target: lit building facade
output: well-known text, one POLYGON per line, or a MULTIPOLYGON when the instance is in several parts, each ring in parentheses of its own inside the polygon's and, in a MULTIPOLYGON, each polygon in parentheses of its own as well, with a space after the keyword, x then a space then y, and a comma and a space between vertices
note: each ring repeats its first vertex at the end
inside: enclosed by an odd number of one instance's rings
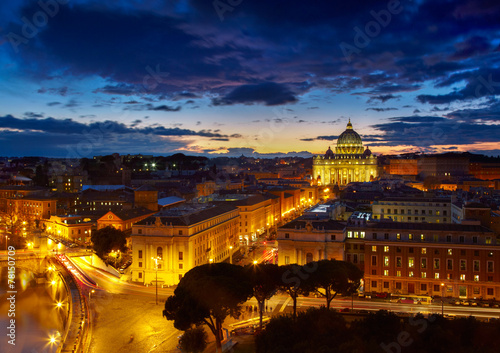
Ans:
POLYGON ((437 198, 402 198, 392 197, 374 201, 372 205, 372 215, 373 219, 383 220, 383 218, 390 219, 397 222, 416 222, 439 223, 452 223, 452 216, 451 199, 437 198))
POLYGON ((60 239, 65 239, 80 243, 89 243, 92 229, 96 225, 91 220, 82 216, 75 216, 51 216, 50 219, 43 221, 44 227, 47 234, 60 239))
POLYGON ((313 158, 313 181, 319 185, 335 185, 344 186, 352 182, 368 182, 373 180, 378 177, 377 163, 377 159, 368 148, 364 149, 361 138, 357 132, 353 130, 352 124, 349 119, 346 130, 339 136, 335 150, 335 154, 329 147, 324 156, 317 156, 313 158))
POLYGON ((344 244, 344 229, 347 223, 331 220, 318 220, 298 219, 284 225, 278 229, 277 241, 278 241, 278 265, 295 264, 303 265, 310 262, 328 259, 343 260, 344 244))
POLYGON ((385 292, 398 294, 435 295, 443 295, 450 297, 491 299, 500 297, 500 272, 496 269, 500 264, 500 247, 493 232, 487 228, 476 225, 383 222, 370 222, 366 223, 350 224, 346 227, 345 260, 357 263, 364 272, 365 292, 385 292))
POLYGON ((239 248, 239 229, 240 217, 238 208, 233 205, 224 203, 216 206, 209 204, 205 204, 191 207, 185 206, 160 212, 153 216, 143 220, 134 225, 131 237, 132 254, 133 260, 131 267, 132 281, 147 284, 155 283, 157 275, 159 284, 168 285, 177 285, 186 272, 196 266, 213 262, 220 262, 228 259, 239 248))
POLYGON ((127 233, 131 233, 133 224, 134 224, 154 214, 154 212, 148 209, 142 207, 128 210, 116 211, 109 211, 97 220, 97 229, 101 229, 109 226, 127 233))
POLYGON ((238 207, 240 216, 240 236, 239 238, 241 243, 248 245, 250 241, 255 241, 260 235, 269 234, 269 230, 275 227, 281 218, 280 215, 280 198, 272 194, 259 195, 253 195, 242 200, 231 202, 238 207))

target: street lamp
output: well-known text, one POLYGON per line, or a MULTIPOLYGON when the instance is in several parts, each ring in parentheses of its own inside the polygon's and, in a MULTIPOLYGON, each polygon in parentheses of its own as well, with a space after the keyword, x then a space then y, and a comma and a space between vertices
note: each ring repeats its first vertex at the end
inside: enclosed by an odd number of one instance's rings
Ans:
POLYGON ((120 250, 117 250, 116 253, 113 249, 111 252, 112 253, 114 258, 115 258, 114 261, 115 269, 117 266, 117 260, 119 256, 120 252, 120 250))
POLYGON ((442 316, 444 316, 444 292, 445 284, 443 283, 441 283, 442 291, 442 316))
POLYGON ((154 258, 152 256, 152 260, 156 261, 155 262, 156 282, 155 280, 156 288, 156 306, 158 303, 158 260, 161 260, 161 257, 158 257, 158 256, 154 258))
POLYGON ((93 288, 90 292, 89 290, 89 307, 90 309, 91 298, 91 294, 95 293, 95 291, 93 288))
POLYGON ((231 245, 229 246, 230 252, 230 264, 232 264, 232 252, 233 246, 231 245))

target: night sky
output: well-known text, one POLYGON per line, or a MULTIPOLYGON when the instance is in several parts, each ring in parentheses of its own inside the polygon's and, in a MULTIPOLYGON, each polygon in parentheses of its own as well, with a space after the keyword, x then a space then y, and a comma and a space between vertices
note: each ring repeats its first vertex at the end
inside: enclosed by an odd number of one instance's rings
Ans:
POLYGON ((282 154, 307 156, 324 152, 344 130, 349 118, 365 144, 375 153, 469 151, 493 155, 500 154, 500 6, 499 0, 421 1, 185 0, 174 1, 64 0, 18 1, 3 1, 0 10, 0 155, 9 156, 35 155, 78 158, 113 153, 173 154, 178 152, 210 156, 274 156, 282 154))

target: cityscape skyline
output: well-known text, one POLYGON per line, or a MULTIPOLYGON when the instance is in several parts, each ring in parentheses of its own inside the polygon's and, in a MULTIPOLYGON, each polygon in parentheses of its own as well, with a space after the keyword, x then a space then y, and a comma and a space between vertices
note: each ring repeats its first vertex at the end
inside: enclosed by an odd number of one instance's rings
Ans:
POLYGON ((181 152, 190 155, 269 157, 284 155, 307 156, 324 153, 329 145, 333 146, 350 119, 366 145, 376 154, 416 152, 435 153, 457 151, 499 155, 500 117, 499 21, 500 8, 496 3, 487 1, 371 1, 360 4, 322 2, 312 6, 298 1, 286 2, 242 1, 224 2, 182 1, 156 2, 71 0, 38 2, 13 1, 1 8, 0 13, 2 40, 0 47, 1 102, 0 115, 0 155, 87 158, 110 153, 167 155, 181 152))

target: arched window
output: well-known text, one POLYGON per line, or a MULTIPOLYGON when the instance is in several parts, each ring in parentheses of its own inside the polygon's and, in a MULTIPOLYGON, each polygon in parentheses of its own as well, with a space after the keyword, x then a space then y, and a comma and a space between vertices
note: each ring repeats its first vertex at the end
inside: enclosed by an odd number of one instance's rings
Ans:
POLYGON ((163 252, 162 247, 157 247, 157 257, 161 258, 162 260, 163 256, 163 252))
POLYGON ((314 262, 313 261, 313 254, 311 253, 307 253, 306 256, 306 263, 314 262))

